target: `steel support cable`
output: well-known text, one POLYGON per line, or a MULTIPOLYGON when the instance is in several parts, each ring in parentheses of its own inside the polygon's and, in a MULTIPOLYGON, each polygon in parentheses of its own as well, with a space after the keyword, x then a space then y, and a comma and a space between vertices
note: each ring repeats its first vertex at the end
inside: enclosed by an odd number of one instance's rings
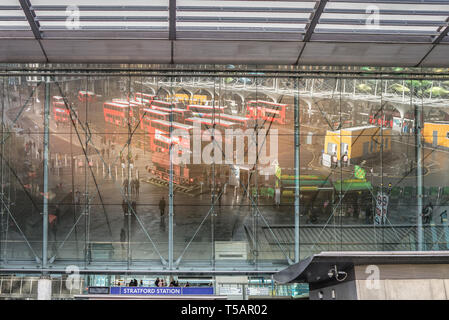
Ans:
MULTIPOLYGON (((78 118, 72 107, 67 103, 66 98, 58 84, 58 87, 64 100, 65 106, 70 112, 70 116, 73 126, 74 127, 81 145, 82 146, 82 142, 73 118, 73 113, 82 127, 83 131, 87 131, 86 130, 78 118)), ((156 245, 150 236, 146 231, 144 226, 140 219, 137 219, 141 227, 152 244, 155 250, 158 254, 160 256, 161 260, 164 265, 167 263, 160 253, 156 245)), ((102 203, 103 207, 106 217, 111 236, 112 238, 112 231, 111 231, 105 208, 103 202, 102 203)), ((123 194, 121 187, 119 187, 122 197, 126 200, 129 206, 129 200, 126 195, 123 194)), ((95 150, 105 165, 106 163, 96 147, 93 146, 95 150)), ((95 182, 96 183, 96 180, 93 173, 93 169, 90 168, 92 174, 95 182)), ((131 212, 137 217, 133 209, 131 207, 131 212)), ((84 153, 86 153, 83 147, 82 148, 84 153)), ((139 126, 136 126, 136 130, 137 128, 139 126)), ((99 186, 96 184, 97 188, 99 186)), ((102 202, 101 198, 100 199, 102 202)))
POLYGON ((72 226, 68 233, 64 239, 61 243, 57 249, 56 247, 55 254, 49 259, 49 263, 53 263, 55 259, 59 253, 59 250, 63 247, 65 243, 68 239, 72 233, 75 229, 77 225, 83 216, 83 214, 81 213, 78 218, 72 226))
MULTIPOLYGON (((34 93, 37 88, 42 82, 42 81, 37 84, 37 85, 32 91, 30 95, 27 99, 24 104, 21 108, 19 112, 15 118, 12 122, 13 126, 17 121, 22 114, 31 98, 32 98, 34 93)), ((2 137, 2 142, 1 140, 0 144, 6 143, 5 142, 10 136, 11 132, 7 132, 9 133, 5 136, 7 137, 2 137)), ((9 94, 8 95, 9 97, 9 94)))
MULTIPOLYGON (((314 247, 321 237, 322 234, 324 230, 328 225, 330 221, 335 214, 336 211, 339 207, 344 197, 349 190, 353 182, 350 182, 350 184, 342 197, 340 197, 339 201, 335 207, 334 208, 331 214, 321 230, 317 238, 317 240, 312 247, 310 251, 313 251, 314 247)), ((342 189, 342 184, 340 184, 340 192, 342 189)), ((334 188, 335 190, 335 187, 334 188)))
MULTIPOLYGON (((77 115, 76 114, 71 106, 68 104, 66 96, 63 92, 57 81, 54 81, 63 97, 64 104, 67 110, 69 111, 70 119, 74 128, 84 155, 86 160, 86 166, 88 166, 97 190, 99 197, 103 210, 111 239, 112 242, 112 230, 109 221, 104 203, 102 199, 101 193, 98 187, 93 169, 89 165, 89 158, 87 154, 87 151, 83 145, 82 140, 79 133, 74 119, 73 118, 73 114, 77 115)), ((87 127, 84 131, 87 136, 88 129, 87 127)), ((76 115, 77 120, 81 125, 81 122, 76 115)))
POLYGON ((0 200, 5 208, 7 209, 9 215, 13 221, 20 233, 24 239, 27 245, 30 249, 34 255, 35 257, 36 262, 40 264, 41 260, 37 255, 29 242, 27 238, 21 229, 13 215, 8 207, 5 203, 2 195, 0 198, 0 200))
POLYGON ((209 209, 209 210, 194 233, 194 234, 187 244, 183 251, 176 261, 174 265, 178 266, 182 259, 185 253, 196 236, 200 230, 202 226, 209 216, 213 210, 213 205, 215 205, 218 200, 219 197, 222 196, 223 192, 223 190, 222 190, 218 197, 215 198, 213 204, 209 209))
MULTIPOLYGON (((291 259, 288 256, 285 252, 285 250, 282 246, 266 220, 258 208, 250 194, 248 194, 250 199, 252 203, 252 206, 255 207, 258 213, 262 218, 262 219, 267 226, 273 237, 284 254, 286 258, 289 263, 292 263, 291 259)), ((216 139, 213 139, 214 143, 216 144, 218 148, 221 152, 224 157, 226 155, 225 154, 223 150, 219 144, 217 143, 216 139)), ((195 234, 196 237, 196 235, 205 220, 210 213, 212 209, 212 206, 211 209, 203 220, 199 228, 195 234)), ((239 181, 239 183, 242 187, 245 193, 250 191, 248 191, 245 187, 241 181, 239 181)), ((231 163, 230 167, 234 174, 235 174, 235 169, 233 165, 231 163)), ((179 264, 179 263, 182 258, 181 256, 180 258, 178 258, 176 263, 179 264)), ((210 129, 208 125, 206 123, 205 125, 206 129, 210 129)), ((270 129, 273 122, 271 121, 269 125, 270 129)), ((267 120, 268 119, 264 119, 264 125, 267 120)), ((215 204, 215 203, 218 198, 217 198, 213 204, 215 204)))
MULTIPOLYGON (((291 259, 289 258, 284 249, 277 238, 277 237, 272 230, 270 226, 263 215, 255 204, 254 200, 250 194, 249 193, 249 198, 252 203, 250 204, 255 207, 258 213, 268 228, 273 237, 276 241, 279 247, 290 264, 292 263, 291 259)), ((216 143, 223 156, 225 155, 224 151, 216 141, 214 138, 214 143, 216 143)), ((250 191, 248 191, 245 187, 241 181, 239 181, 240 187, 241 185, 245 193, 250 191)), ((230 165, 231 169, 235 175, 235 169, 233 165, 230 165)), ((271 121, 270 126, 270 128, 272 123, 271 121)), ((208 127, 206 124, 206 128, 208 127)))

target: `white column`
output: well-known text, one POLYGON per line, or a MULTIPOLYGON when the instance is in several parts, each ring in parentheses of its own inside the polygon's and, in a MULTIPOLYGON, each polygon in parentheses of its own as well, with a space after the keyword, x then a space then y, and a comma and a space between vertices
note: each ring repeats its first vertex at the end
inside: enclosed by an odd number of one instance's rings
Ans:
POLYGON ((37 292, 38 294, 37 299, 40 300, 51 300, 52 290, 52 284, 50 279, 44 278, 42 278, 38 280, 38 288, 37 292))

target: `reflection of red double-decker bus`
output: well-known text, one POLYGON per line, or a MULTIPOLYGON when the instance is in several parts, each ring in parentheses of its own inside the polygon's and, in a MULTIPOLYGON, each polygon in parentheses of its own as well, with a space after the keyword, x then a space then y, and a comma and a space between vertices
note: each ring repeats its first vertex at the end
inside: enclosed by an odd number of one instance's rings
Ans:
POLYGON ((94 92, 86 91, 79 91, 78 94, 78 100, 81 102, 92 102, 96 101, 96 96, 94 92))
POLYGON ((173 121, 181 123, 185 123, 185 119, 190 118, 193 116, 192 112, 188 110, 179 108, 169 108, 157 106, 152 106, 153 109, 171 113, 173 114, 173 121))
POLYGON ((134 100, 136 101, 140 101, 146 104, 146 105, 150 105, 152 101, 157 99, 159 98, 155 95, 148 94, 140 92, 136 92, 135 94, 134 92, 134 100))
POLYGON ((70 110, 66 108, 65 104, 62 100, 62 102, 58 101, 54 101, 53 104, 53 113, 55 122, 59 125, 60 124, 68 124, 70 119, 70 110))
POLYGON ((150 150, 158 152, 166 152, 165 148, 161 149, 157 144, 154 139, 161 136, 168 137, 170 136, 170 127, 178 133, 181 133, 181 136, 174 137, 174 143, 178 143, 185 152, 190 151, 190 138, 192 134, 193 127, 191 126, 176 122, 172 122, 164 120, 155 120, 157 119, 151 121, 151 129, 152 133, 150 136, 150 150), (188 139, 181 137, 189 137, 188 139))
POLYGON ((218 115, 219 118, 225 120, 233 122, 240 124, 242 129, 244 129, 251 128, 255 126, 255 119, 247 118, 249 117, 244 117, 236 115, 232 115, 223 113, 223 114, 218 115))
POLYGON ((116 102, 105 102, 103 105, 104 116, 105 122, 121 127, 126 127, 128 124, 128 119, 130 119, 129 123, 133 124, 133 111, 129 104, 124 104, 116 102))
MULTIPOLYGON (((191 139, 193 127, 185 124, 175 122, 171 122, 163 120, 152 120, 151 124, 154 134, 150 136, 150 148, 152 152, 152 166, 149 171, 155 176, 164 180, 169 181, 170 159, 170 142, 179 146, 178 153, 191 153, 191 139), (174 130, 176 130, 176 134, 170 141, 170 127, 174 130)), ((195 175, 198 175, 201 169, 198 165, 186 164, 173 164, 173 182, 177 184, 189 184, 194 183, 195 175)))
POLYGON ((224 111, 225 107, 212 106, 208 105, 187 105, 187 110, 191 111, 195 117, 201 117, 212 118, 214 114, 216 115, 224 113, 224 111))
POLYGON ((256 100, 252 100, 247 102, 247 108, 248 114, 250 118, 266 120, 272 122, 276 122, 280 124, 286 124, 286 114, 287 104, 281 104, 265 101, 256 100))
POLYGON ((144 108, 140 110, 140 125, 141 129, 148 133, 152 134, 151 121, 154 120, 164 120, 169 121, 170 119, 169 118, 170 114, 166 112, 158 110, 148 108, 144 108))
POLYGON ((186 119, 186 124, 190 124, 193 125, 197 123, 201 125, 201 131, 211 129, 215 126, 215 129, 221 130, 219 131, 224 134, 224 130, 227 129, 236 129, 241 128, 241 125, 234 122, 233 122, 218 118, 213 121, 213 119, 209 118, 191 117, 193 118, 190 118, 186 119))
MULTIPOLYGON (((213 128, 218 131, 225 143, 230 142, 226 140, 225 131, 227 129, 237 129, 242 128, 241 124, 225 120, 218 118, 214 121, 210 118, 204 118, 195 117, 186 119, 186 124, 189 124, 193 126, 198 123, 201 127, 201 135, 206 130, 212 130, 213 128)), ((209 135, 207 134, 203 137, 208 137, 209 135)), ((217 137, 214 138, 217 139, 217 137)))

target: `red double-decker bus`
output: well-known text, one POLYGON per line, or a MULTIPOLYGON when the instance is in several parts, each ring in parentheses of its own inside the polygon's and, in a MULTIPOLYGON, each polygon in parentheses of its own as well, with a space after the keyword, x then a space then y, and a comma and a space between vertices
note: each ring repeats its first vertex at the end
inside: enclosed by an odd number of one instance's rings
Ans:
POLYGON ((232 115, 223 113, 218 115, 219 118, 225 120, 240 124, 242 129, 245 129, 254 127, 256 122, 255 119, 247 118, 249 117, 244 117, 236 115, 232 115))
POLYGON ((126 127, 128 124, 128 117, 130 120, 130 124, 134 124, 134 116, 132 108, 130 108, 130 104, 124 104, 116 102, 106 102, 103 104, 104 118, 106 123, 110 123, 116 126, 122 127, 126 127))
MULTIPOLYGON (((191 138, 193 127, 185 124, 175 122, 171 122, 163 120, 152 120, 151 124, 154 134, 150 135, 150 148, 152 152, 152 166, 150 167, 150 171, 154 176, 169 182, 170 156, 169 150, 171 141, 176 145, 180 146, 178 153, 191 153, 191 138), (170 141, 170 127, 180 133, 181 130, 181 135, 174 136, 170 141)), ((185 164, 173 164, 173 182, 177 184, 191 184, 195 182, 195 176, 198 176, 199 172, 201 169, 199 165, 185 164)))
POLYGON ((213 121, 213 119, 209 118, 191 117, 193 118, 190 118, 186 119, 186 124, 190 124, 193 125, 197 123, 201 125, 201 131, 205 130, 212 129, 214 124, 215 124, 215 129, 221 130, 223 134, 225 129, 236 129, 241 128, 241 124, 218 118, 213 121))
POLYGON ((60 124, 64 125, 69 124, 70 118, 70 110, 66 108, 65 103, 62 101, 54 101, 53 104, 53 111, 54 119, 57 125, 61 125, 60 124))
POLYGON ((86 91, 79 91, 78 94, 78 100, 81 102, 92 102, 96 101, 96 95, 94 92, 86 91))
POLYGON ((153 95, 145 93, 140 92, 136 92, 133 96, 135 101, 140 101, 146 104, 146 105, 150 105, 153 100, 157 100, 159 98, 155 95, 153 95))
POLYGON ((195 117, 201 117, 212 118, 214 114, 217 115, 224 113, 225 107, 212 106, 208 105, 187 105, 187 110, 191 111, 195 117))
POLYGON ((186 118, 191 118, 194 114, 190 111, 185 109, 177 108, 169 108, 157 106, 152 106, 153 109, 171 113, 173 114, 173 121, 181 123, 185 123, 186 118))
POLYGON ((272 122, 276 122, 280 124, 286 124, 286 116, 287 104, 280 104, 266 101, 256 100, 248 101, 247 105, 248 117, 256 119, 260 119, 272 122))
POLYGON ((141 129, 150 134, 150 135, 154 133, 151 127, 151 121, 154 120, 164 120, 169 121, 170 119, 170 114, 167 112, 162 111, 148 108, 144 108, 140 110, 140 125, 141 129))
POLYGON ((151 127, 152 133, 150 136, 150 150, 158 152, 166 152, 167 150, 162 149, 158 148, 157 144, 153 142, 153 139, 162 135, 162 136, 169 137, 170 135, 170 127, 172 126, 173 130, 177 129, 177 131, 181 130, 182 135, 190 137, 187 141, 181 137, 174 138, 174 143, 178 143, 184 151, 190 150, 190 138, 192 134, 193 130, 192 126, 176 122, 172 122, 164 120, 159 120, 155 119, 151 121, 151 127))

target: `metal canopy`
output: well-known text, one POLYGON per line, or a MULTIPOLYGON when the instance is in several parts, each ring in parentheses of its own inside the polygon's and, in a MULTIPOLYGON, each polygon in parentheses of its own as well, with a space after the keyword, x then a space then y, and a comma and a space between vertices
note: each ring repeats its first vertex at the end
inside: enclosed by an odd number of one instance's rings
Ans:
POLYGON ((449 2, 442 0, 380 0, 248 1, 183 0, 1 0, 0 5, 0 62, 13 62, 156 63, 217 63, 327 65, 349 65, 449 67, 449 39, 448 35, 449 2))
POLYGON ((288 267, 274 275, 274 279, 278 282, 283 284, 288 283, 299 283, 304 282, 309 283, 315 283, 324 282, 329 280, 328 271, 335 265, 341 270, 347 270, 352 267, 358 265, 403 264, 447 264, 449 261, 449 251, 399 251, 390 252, 386 251, 382 252, 354 252, 324 252, 316 254, 288 267))

